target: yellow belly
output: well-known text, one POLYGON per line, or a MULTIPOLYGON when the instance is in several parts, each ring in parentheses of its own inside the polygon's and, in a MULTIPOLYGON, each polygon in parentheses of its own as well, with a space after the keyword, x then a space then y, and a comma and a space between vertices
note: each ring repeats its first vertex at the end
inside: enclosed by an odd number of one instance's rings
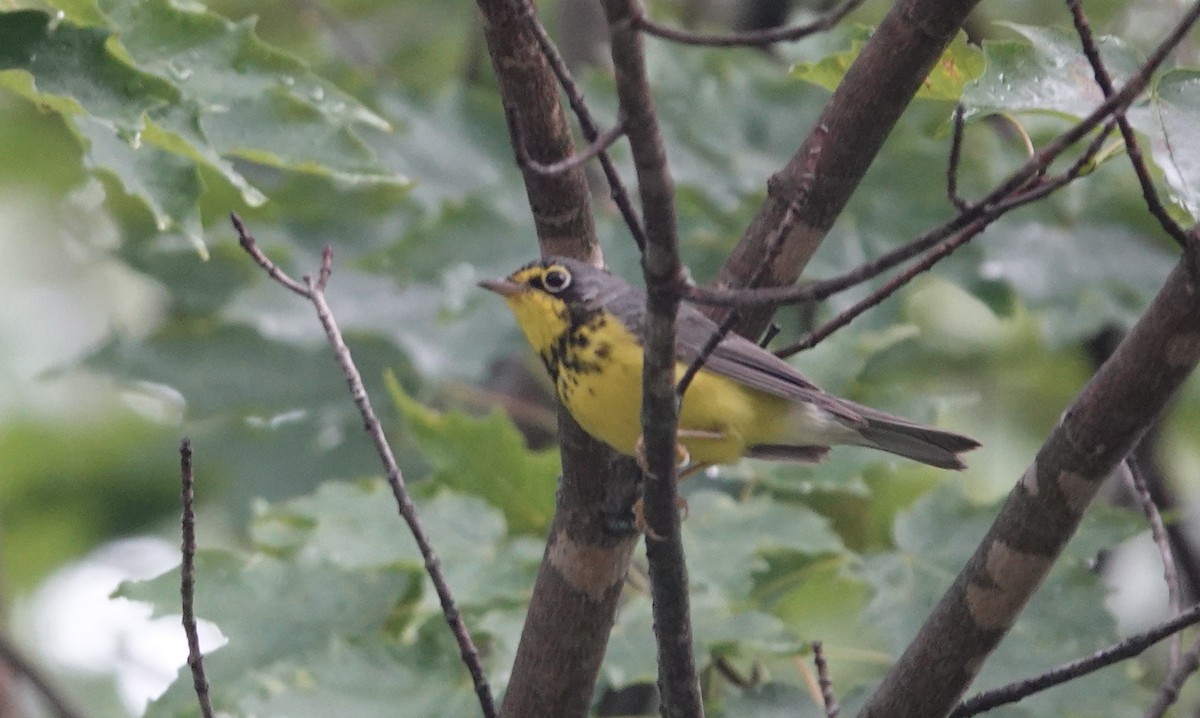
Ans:
MULTIPOLYGON (((784 442, 788 431, 789 402, 781 398, 742 386, 729 378, 702 370, 691 383, 682 403, 679 424, 681 432, 691 430, 714 434, 721 438, 679 437, 693 462, 708 464, 732 463, 745 454, 750 445, 784 442)), ((594 371, 560 371, 557 381, 558 394, 574 418, 588 433, 627 455, 633 455, 641 433, 642 349, 636 342, 615 341, 599 343, 607 346, 602 359, 595 358, 596 340, 586 351, 601 369, 594 371)), ((687 369, 684 364, 676 364, 677 379, 687 369)))

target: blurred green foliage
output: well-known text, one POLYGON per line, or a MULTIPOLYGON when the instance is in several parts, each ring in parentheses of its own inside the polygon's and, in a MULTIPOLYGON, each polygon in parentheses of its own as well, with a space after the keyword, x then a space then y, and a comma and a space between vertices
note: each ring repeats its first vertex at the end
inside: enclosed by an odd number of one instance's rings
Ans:
MULTIPOLYGON (((407 536, 310 307, 268 281, 239 250, 225 216, 239 211, 266 251, 295 277, 315 270, 324 245, 336 253, 329 298, 391 437, 467 619, 483 643, 494 688, 503 689, 553 503, 556 453, 523 449, 518 431, 498 413, 476 417, 495 393, 478 389, 496 358, 526 352, 504 307, 475 288, 477 278, 505 273, 536 253, 532 225, 471 3, 365 0, 309 3, 71 0, 0 12, 0 242, 37 243, 51 269, 114 266, 112 315, 84 333, 45 303, 10 296, 24 330, 87 335, 28 370, 4 369, 14 386, 87 379, 54 413, 14 402, 0 424, 0 523, 6 591, 25 591, 61 562, 106 539, 172 523, 178 435, 194 439, 202 500, 243 528, 201 555, 197 603, 230 641, 209 659, 217 706, 235 715, 467 715, 471 691, 407 536), (28 200, 38 213, 37 237, 23 234, 10 207, 28 200), (121 319, 128 303, 139 307, 138 321, 121 319), (129 294, 134 277, 154 290, 129 294)), ((749 716, 814 711, 797 664, 820 638, 849 711, 902 647, 980 536, 1002 498, 1091 370, 1083 347, 1099 330, 1132 322, 1173 264, 1175 251, 1146 213, 1128 165, 1114 152, 1079 184, 1003 220, 920 280, 796 362, 832 393, 974 434, 985 444, 960 476, 844 448, 816 468, 745 464, 688 482, 691 515, 685 525, 698 642, 712 715, 749 716), (763 682, 743 691, 711 669, 716 657, 763 682)), ((812 278, 840 273, 950 218, 944 186, 951 102, 962 94, 969 118, 959 180, 964 194, 983 192, 1025 158, 1002 112, 1038 143, 1096 104, 1077 46, 1043 3, 1014 3, 981 50, 958 41, 907 114, 811 266, 812 278)), ((865 33, 850 25, 775 54, 648 44, 654 89, 675 182, 684 258, 698 281, 711 277, 761 201, 766 179, 795 150, 865 33)), ((1097 513, 980 680, 993 685, 1095 650, 1115 637, 1091 558, 1139 530, 1127 515, 1097 513)), ((1196 84, 1191 70, 1171 69, 1132 114, 1178 217, 1196 215, 1196 84)), ((1149 680, 1117 669, 996 713, 1001 716, 1120 715, 1144 704, 1149 680)), ((632 581, 601 676, 606 687, 654 679, 649 597, 632 581)), ((1134 67, 1161 27, 1137 14, 1152 3, 1088 5, 1097 26, 1121 35, 1102 44, 1121 75, 1134 67)), ((1164 437, 1167 471, 1200 482, 1196 389, 1191 389, 1164 437)), ((594 203, 609 265, 633 279, 638 257, 602 191, 594 203)), ((120 590, 168 615, 177 609, 177 574, 120 590)), ((607 122, 617 115, 612 79, 601 69, 580 73, 592 109, 607 122)), ((189 678, 181 678, 150 710, 154 716, 194 715, 189 678)), ((792 309, 779 314, 784 342, 813 321, 792 309)), ((817 309, 824 318, 866 296, 862 286, 817 309)), ((854 19, 871 24, 885 7, 870 2, 854 19)), ((17 367, 20 348, 0 342, 0 359, 17 367)), ((614 156, 632 178, 625 149, 614 156)))

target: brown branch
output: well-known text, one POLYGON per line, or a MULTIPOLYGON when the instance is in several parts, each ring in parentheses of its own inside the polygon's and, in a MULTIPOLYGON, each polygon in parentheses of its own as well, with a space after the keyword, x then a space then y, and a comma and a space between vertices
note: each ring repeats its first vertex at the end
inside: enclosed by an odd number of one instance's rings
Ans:
MULTIPOLYGON (((866 297, 845 310, 823 325, 792 344, 776 351, 777 356, 785 357, 813 347, 872 307, 877 305, 984 231, 991 224, 1009 211, 1041 199, 1078 178, 1086 166, 1099 150, 1111 130, 1111 125, 1095 137, 1086 150, 1067 172, 1055 178, 1043 181, 1024 192, 1017 192, 982 212, 982 216, 956 235, 943 241, 912 265, 866 297)), ((816 289, 829 286, 825 283, 817 283, 816 289)))
MULTIPOLYGON (((603 153, 610 147, 624 134, 625 124, 622 119, 615 125, 601 134, 582 151, 567 158, 551 164, 544 164, 537 162, 530 157, 520 136, 514 135, 513 139, 519 166, 544 175, 553 175, 562 173, 580 166, 603 153)), ((520 128, 514 121, 511 126, 516 130, 520 128)))
POLYGON ((989 711, 1000 706, 1017 702, 1029 696, 1139 655, 1152 646, 1166 638, 1178 635, 1180 631, 1200 622, 1200 603, 1180 614, 1144 632, 1130 636, 1089 656, 1064 664, 1039 675, 977 694, 959 704, 950 715, 950 718, 965 718, 989 711))
POLYGON ((1179 264, 1127 337, 1078 395, 1012 492, 986 536, 861 712, 864 717, 906 718, 947 713, 1010 627, 1075 530, 1083 514, 1105 478, 1141 438, 1200 360, 1200 291, 1184 263, 1179 264))
POLYGON ((332 250, 325 247, 317 279, 305 274, 303 284, 291 279, 261 251, 239 217, 232 213, 231 221, 238 233, 240 245, 272 278, 292 291, 299 291, 313 306, 350 390, 352 398, 364 421, 364 428, 370 438, 381 461, 399 511, 415 541, 424 561, 424 565, 437 594, 444 617, 459 647, 460 656, 470 675, 484 718, 494 718, 496 712, 479 653, 456 606, 438 557, 428 538, 382 426, 372 406, 361 377, 326 300, 324 291, 332 270, 332 250))
MULTIPOLYGON (((1149 524, 1152 537, 1159 552, 1163 566, 1164 580, 1168 590, 1168 602, 1171 613, 1177 615, 1182 609, 1182 598, 1178 573, 1170 542, 1161 514, 1150 493, 1149 489, 1131 453, 1121 464, 1119 471, 1130 491, 1137 499, 1149 524)), ((1173 671, 1178 668, 1181 655, 1181 641, 1179 635, 1174 635, 1169 646, 1169 670, 1173 671)))
POLYGON ((676 459, 678 408, 675 392, 675 321, 684 277, 678 250, 673 187, 647 79, 642 34, 635 29, 633 20, 643 12, 640 0, 602 0, 607 21, 618 97, 625 118, 644 216, 646 243, 642 261, 647 290, 646 308, 642 339, 644 343, 641 420, 648 473, 643 483, 643 514, 648 526, 646 548, 651 584, 661 710, 664 718, 695 718, 704 716, 693 646, 686 564, 680 534, 676 480, 676 459))
POLYGON ((7 666, 14 674, 25 678, 58 718, 86 718, 85 714, 73 706, 68 698, 11 642, 6 634, 0 631, 0 662, 7 666))
POLYGON ((184 438, 181 442, 179 450, 181 469, 181 502, 182 506, 181 527, 181 618, 188 646, 187 662, 192 674, 194 688, 202 718, 212 718, 213 712, 208 681, 205 672, 194 610, 195 566, 196 541, 195 534, 193 452, 190 439, 184 438))
MULTIPOLYGON (((716 348, 734 328, 740 319, 740 314, 736 309, 727 314, 690 364, 676 386, 675 394, 681 400, 690 384, 716 348)), ((774 234, 771 248, 764 260, 748 280, 747 290, 723 290, 734 292, 752 290, 761 281, 774 258, 783 246, 782 237, 795 219, 795 213, 787 213, 783 219, 780 229, 774 234)), ((696 287, 688 287, 687 292, 695 291, 696 287)), ((764 347, 769 338, 764 338, 763 343, 764 347)))
POLYGON ((833 693, 833 687, 823 650, 823 642, 814 640, 812 647, 819 685, 826 718, 838 718, 840 707, 833 693))
MULTIPOLYGON (((896 2, 858 55, 821 114, 811 132, 785 166, 768 181, 766 200, 713 282, 717 287, 742 287, 768 254, 769 238, 793 205, 800 219, 785 235, 783 249, 768 268, 766 286, 786 286, 794 283, 850 197, 901 114, 960 27, 977 0, 906 0, 896 2), (806 191, 800 193, 808 174, 815 177, 806 191), (816 167, 808 166, 814 150, 819 150, 816 167)), ((747 336, 757 336, 768 322, 772 311, 762 308, 745 312, 737 330, 747 336)))
MULTIPOLYGON (((511 109, 510 136, 523 138, 523 145, 531 158, 539 163, 552 164, 572 155, 573 140, 559 98, 557 81, 529 25, 524 0, 476 0, 482 14, 485 39, 498 83, 503 107, 511 109)), ((591 211, 586 176, 581 167, 560 174, 544 175, 527 168, 522 173, 530 206, 543 253, 576 257, 598 266, 602 263, 591 211)))
MULTIPOLYGON (((554 515, 501 710, 503 717, 586 715, 617 608, 617 603, 637 538, 628 519, 640 478, 634 462, 617 458, 614 452, 588 435, 560 408, 558 422, 563 468, 554 515)), ((562 59, 546 34, 529 0, 476 0, 483 18, 485 37, 504 106, 512 108, 531 157, 541 163, 554 163, 571 155, 571 133, 559 97, 560 81, 579 118, 584 137, 591 142, 598 133, 562 59)), ((579 168, 547 178, 529 170, 522 174, 538 230, 541 253, 574 257, 600 267, 603 263, 591 216, 589 190, 583 170, 579 168), (559 216, 572 220, 562 224, 553 220, 559 216)), ((623 204, 614 188, 614 197, 632 227, 639 225, 627 196, 623 204)), ((599 156, 611 186, 619 187, 619 178, 606 154, 599 156)))
POLYGON ((683 44, 695 46, 728 47, 746 46, 759 47, 784 42, 792 42, 832 28, 854 10, 863 4, 864 0, 847 0, 820 18, 810 23, 789 27, 716 35, 704 35, 690 32, 668 26, 651 20, 643 14, 634 18, 635 27, 650 35, 683 44))
MULTIPOLYGON (((588 142, 593 143, 600 137, 597 125, 567 65, 535 12, 533 0, 516 0, 523 5, 526 21, 550 68, 560 84, 579 123, 582 134, 588 142)), ((642 223, 616 168, 607 152, 599 152, 599 160, 610 189, 610 197, 617 206, 639 249, 644 251, 646 240, 642 223)))
MULTIPOLYGON (((1194 270, 1200 271, 1200 251, 1191 235, 1172 219, 1160 199, 1154 185, 1137 137, 1124 112, 1118 111, 1114 113, 1126 148, 1126 152, 1137 177, 1147 208, 1160 225, 1190 258, 1194 270)), ((1111 77, 1104 63, 1080 0, 1067 0, 1067 6, 1071 13, 1076 30, 1081 42, 1083 51, 1091 66, 1097 84, 1106 98, 1115 93, 1111 77)))
POLYGON ((959 196, 957 189, 958 168, 960 163, 961 149, 964 132, 964 106, 960 103, 955 106, 953 117, 953 133, 947 169, 947 194, 950 201, 961 213, 969 210, 969 204, 959 196))
POLYGON ((1174 669, 1160 687, 1154 702, 1144 715, 1144 718, 1161 718, 1166 712, 1178 699, 1180 690, 1188 678, 1200 668, 1200 639, 1196 639, 1181 659, 1178 666, 1174 669))

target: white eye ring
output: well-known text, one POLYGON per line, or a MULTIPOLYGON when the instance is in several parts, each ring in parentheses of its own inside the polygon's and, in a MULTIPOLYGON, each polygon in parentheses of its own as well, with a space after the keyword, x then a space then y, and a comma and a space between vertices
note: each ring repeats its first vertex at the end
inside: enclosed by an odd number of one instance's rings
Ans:
POLYGON ((546 290, 551 293, 559 293, 567 288, 571 284, 572 278, 571 274, 565 269, 557 267, 552 267, 546 271, 543 277, 543 285, 546 290))

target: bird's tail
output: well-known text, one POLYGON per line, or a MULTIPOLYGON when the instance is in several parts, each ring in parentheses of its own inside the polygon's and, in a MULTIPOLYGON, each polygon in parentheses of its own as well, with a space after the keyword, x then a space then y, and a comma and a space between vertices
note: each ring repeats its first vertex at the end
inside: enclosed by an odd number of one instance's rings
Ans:
POLYGON ((980 443, 967 436, 920 424, 879 411, 855 405, 856 409, 865 421, 865 426, 855 427, 864 445, 911 459, 935 467, 959 470, 967 467, 958 454, 980 447, 980 443))

